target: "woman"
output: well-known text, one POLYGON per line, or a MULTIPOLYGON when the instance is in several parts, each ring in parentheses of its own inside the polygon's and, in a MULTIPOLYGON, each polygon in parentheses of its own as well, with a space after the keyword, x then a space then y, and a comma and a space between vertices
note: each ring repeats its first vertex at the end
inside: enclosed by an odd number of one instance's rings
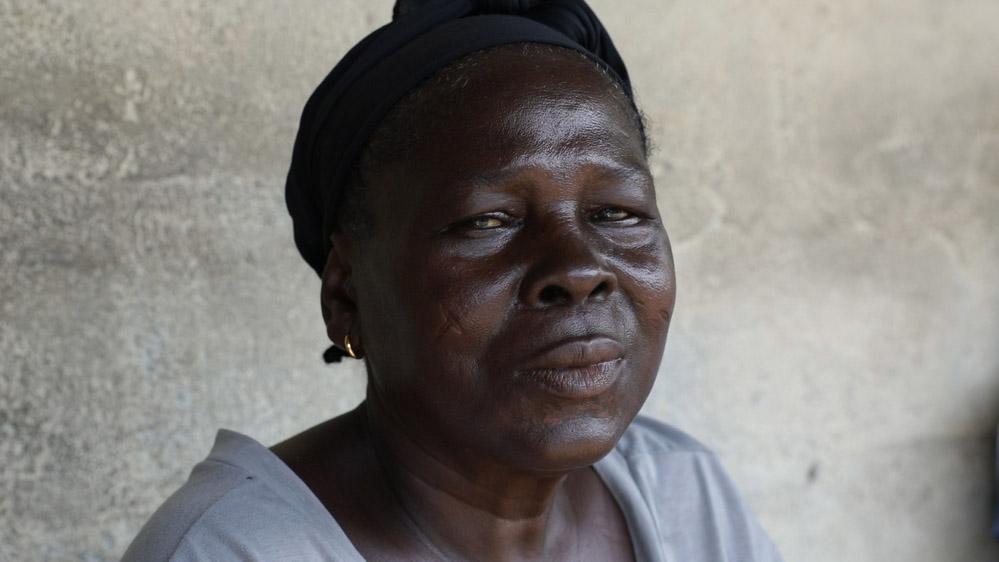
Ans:
POLYGON ((650 419, 635 418, 655 379, 673 309, 675 289, 671 252, 656 204, 643 123, 634 105, 625 67, 599 22, 582 0, 539 2, 439 1, 397 4, 393 23, 369 36, 350 52, 316 90, 305 109, 286 188, 299 250, 322 279, 321 306, 331 342, 328 361, 345 356, 364 359, 369 379, 366 399, 358 408, 268 449, 247 437, 222 430, 211 454, 153 517, 125 555, 125 560, 506 560, 774 561, 780 557, 733 489, 714 456, 690 438, 650 419))

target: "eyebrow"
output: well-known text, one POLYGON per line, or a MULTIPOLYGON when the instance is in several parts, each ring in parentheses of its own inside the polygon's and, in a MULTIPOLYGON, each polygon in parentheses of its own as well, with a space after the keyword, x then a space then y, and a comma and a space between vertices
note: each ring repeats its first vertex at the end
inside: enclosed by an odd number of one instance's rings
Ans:
MULTIPOLYGON (((593 165, 601 170, 605 174, 622 179, 634 179, 651 180, 652 176, 647 167, 610 158, 586 158, 583 163, 587 165, 593 165)), ((480 187, 490 186, 505 183, 515 178, 531 167, 530 160, 525 161, 517 161, 499 168, 468 177, 465 181, 469 184, 480 187)))

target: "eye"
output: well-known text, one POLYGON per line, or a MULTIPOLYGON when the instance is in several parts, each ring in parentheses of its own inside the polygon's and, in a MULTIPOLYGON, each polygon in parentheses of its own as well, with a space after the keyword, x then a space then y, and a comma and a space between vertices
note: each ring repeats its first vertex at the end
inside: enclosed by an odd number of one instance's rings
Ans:
POLYGON ((505 224, 503 220, 495 216, 489 215, 483 215, 470 219, 467 223, 468 227, 478 230, 489 230, 501 227, 505 224))
POLYGON ((612 207, 607 207, 600 210, 593 214, 592 218, 599 221, 610 222, 621 222, 637 220, 638 218, 636 215, 623 209, 612 207))
POLYGON ((497 211, 473 216, 456 222, 444 229, 444 231, 451 231, 457 233, 464 233, 471 236, 484 235, 493 231, 498 231, 519 225, 519 220, 505 212, 497 211))

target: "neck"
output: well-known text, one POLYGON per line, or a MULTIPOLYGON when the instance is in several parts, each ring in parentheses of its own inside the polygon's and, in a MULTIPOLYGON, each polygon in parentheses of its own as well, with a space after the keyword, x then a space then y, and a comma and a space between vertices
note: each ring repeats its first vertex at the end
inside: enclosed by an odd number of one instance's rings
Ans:
POLYGON ((409 520, 407 524, 431 548, 446 558, 490 560, 519 559, 544 559, 547 553, 557 548, 554 538, 567 536, 563 531, 572 525, 571 518, 573 511, 563 490, 567 474, 535 474, 479 459, 471 459, 442 452, 408 434, 400 423, 381 407, 377 398, 370 391, 366 405, 367 431, 385 479, 409 520))

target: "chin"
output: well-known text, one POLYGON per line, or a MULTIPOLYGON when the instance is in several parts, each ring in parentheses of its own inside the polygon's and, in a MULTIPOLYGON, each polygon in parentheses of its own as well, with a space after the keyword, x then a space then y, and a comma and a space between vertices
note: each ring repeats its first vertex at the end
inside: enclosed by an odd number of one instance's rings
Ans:
POLYGON ((608 454, 614 447, 636 414, 628 416, 602 416, 582 415, 554 420, 548 419, 529 425, 515 438, 521 446, 517 448, 516 458, 506 460, 510 463, 530 472, 565 472, 590 466, 608 454))

